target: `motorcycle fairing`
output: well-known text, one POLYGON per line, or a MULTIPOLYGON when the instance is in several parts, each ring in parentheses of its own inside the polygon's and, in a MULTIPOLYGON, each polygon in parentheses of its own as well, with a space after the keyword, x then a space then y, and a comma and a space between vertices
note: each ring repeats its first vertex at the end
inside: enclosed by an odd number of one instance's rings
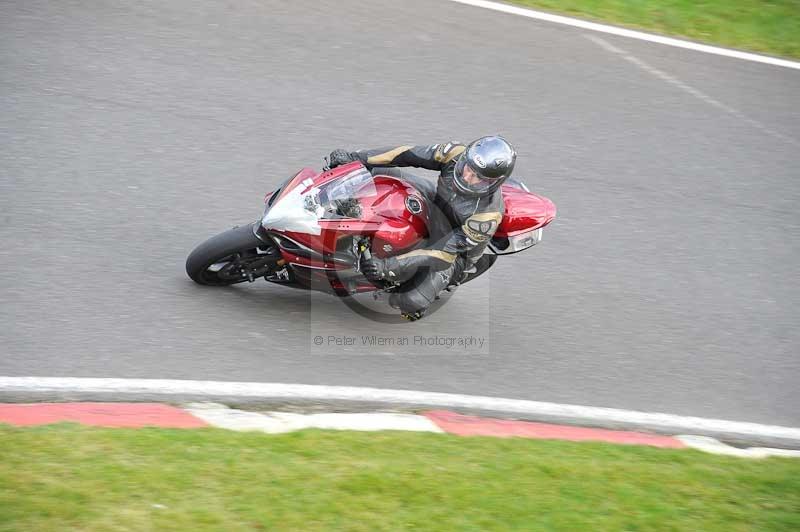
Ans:
MULTIPOLYGON (((317 250, 317 254, 301 253, 317 260, 335 254, 355 236, 370 236, 378 256, 400 252, 414 248, 427 236, 427 220, 428 212, 421 194, 412 185, 394 177, 378 175, 374 177, 362 164, 355 162, 318 174, 311 169, 304 169, 270 197, 262 221, 263 229, 290 239, 297 244, 289 247, 317 250), (412 212, 406 201, 409 197, 417 201, 412 212)), ((308 264, 321 266, 318 262, 308 264)))

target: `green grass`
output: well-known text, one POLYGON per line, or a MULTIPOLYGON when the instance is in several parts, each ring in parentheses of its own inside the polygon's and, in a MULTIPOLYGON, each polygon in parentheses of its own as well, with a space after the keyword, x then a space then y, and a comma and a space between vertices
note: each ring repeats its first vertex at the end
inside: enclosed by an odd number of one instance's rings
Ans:
POLYGON ((753 461, 682 451, 627 446, 514 439, 463 438, 447 435, 390 432, 374 433, 307 431, 281 435, 230 432, 221 430, 99 429, 66 424, 32 428, 0 427, 0 530, 50 531, 181 530, 391 530, 414 529, 459 530, 701 530, 705 531, 800 530, 800 461, 782 458, 753 461))
POLYGON ((513 3, 567 15, 670 35, 686 37, 694 40, 736 48, 795 58, 800 58, 800 0, 552 0, 513 0, 513 3))

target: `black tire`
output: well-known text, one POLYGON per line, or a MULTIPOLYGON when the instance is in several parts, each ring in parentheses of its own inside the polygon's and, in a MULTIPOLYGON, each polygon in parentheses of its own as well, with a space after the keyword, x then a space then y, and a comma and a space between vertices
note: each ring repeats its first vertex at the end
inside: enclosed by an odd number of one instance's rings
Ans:
POLYGON ((466 278, 461 284, 468 282, 476 278, 486 272, 494 263, 497 259, 497 255, 491 254, 484 254, 477 261, 474 266, 476 270, 472 273, 467 274, 466 278))
POLYGON ((256 277, 262 277, 273 269, 280 256, 276 248, 265 243, 255 236, 253 224, 246 224, 229 230, 210 238, 198 246, 191 252, 186 261, 186 272, 191 279, 200 285, 224 286, 252 280, 256 277))

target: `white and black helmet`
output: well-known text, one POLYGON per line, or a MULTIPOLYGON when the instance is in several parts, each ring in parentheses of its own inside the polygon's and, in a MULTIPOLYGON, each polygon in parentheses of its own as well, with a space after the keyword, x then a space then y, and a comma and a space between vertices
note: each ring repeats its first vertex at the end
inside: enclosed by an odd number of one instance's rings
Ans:
POLYGON ((497 190, 512 173, 517 155, 515 150, 511 144, 500 136, 487 136, 478 139, 469 144, 457 162, 454 171, 454 185, 460 193, 468 195, 481 196, 490 194, 497 190))

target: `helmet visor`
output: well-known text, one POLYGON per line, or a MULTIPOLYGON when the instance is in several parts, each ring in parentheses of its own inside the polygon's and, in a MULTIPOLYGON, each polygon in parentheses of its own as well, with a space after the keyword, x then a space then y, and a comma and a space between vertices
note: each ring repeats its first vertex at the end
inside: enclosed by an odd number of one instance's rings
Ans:
POLYGON ((457 163, 454 172, 454 179, 457 181, 457 185, 464 190, 477 194, 481 194, 493 189, 498 181, 502 181, 503 177, 499 177, 493 178, 484 176, 472 166, 468 162, 466 156, 462 156, 457 163))

